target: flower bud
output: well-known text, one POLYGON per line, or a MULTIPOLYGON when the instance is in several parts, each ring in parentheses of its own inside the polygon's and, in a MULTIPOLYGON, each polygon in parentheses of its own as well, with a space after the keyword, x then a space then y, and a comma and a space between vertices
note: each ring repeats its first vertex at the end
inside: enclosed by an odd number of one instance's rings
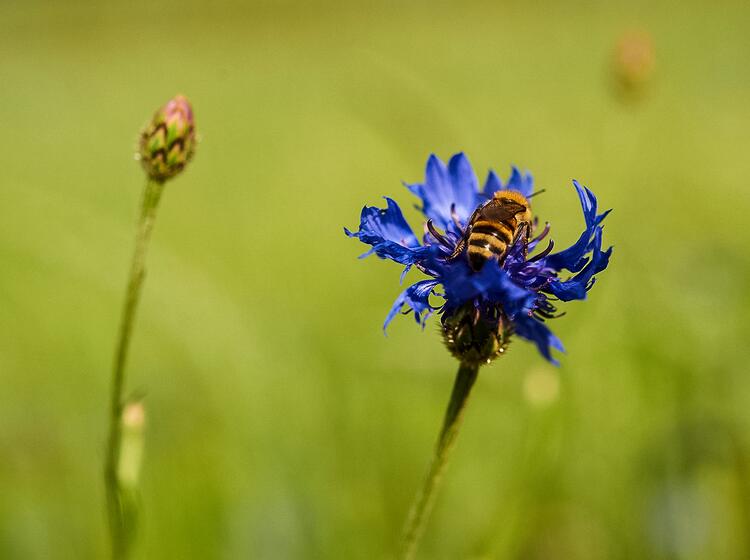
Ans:
POLYGON ((159 182, 163 182, 179 173, 187 164, 193 155, 196 143, 194 122, 192 108, 186 97, 178 95, 157 111, 149 123, 144 129, 141 134, 139 149, 140 160, 149 178, 159 182))
POLYGON ((464 363, 481 364, 489 363, 496 358, 504 353, 512 333, 511 324, 501 309, 495 306, 484 309, 478 309, 471 302, 443 316, 442 325, 443 338, 447 348, 457 359, 464 363))
POLYGON ((654 73, 656 63, 654 45, 651 37, 646 31, 629 31, 621 36, 615 48, 613 60, 613 72, 618 92, 623 98, 632 99, 645 93, 654 73))

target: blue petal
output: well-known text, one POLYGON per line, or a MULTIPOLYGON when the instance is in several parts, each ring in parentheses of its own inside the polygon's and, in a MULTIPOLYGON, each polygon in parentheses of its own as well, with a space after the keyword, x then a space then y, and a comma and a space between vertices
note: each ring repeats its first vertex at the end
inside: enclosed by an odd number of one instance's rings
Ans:
POLYGON ((494 170, 490 170, 487 177, 483 191, 486 196, 491 197, 494 193, 498 191, 503 190, 502 182, 497 175, 494 170))
POLYGON ((607 215, 609 210, 597 216, 597 200, 593 193, 587 188, 582 186, 575 179, 573 183, 579 197, 583 211, 586 227, 580 237, 573 245, 566 249, 548 256, 545 261, 547 266, 559 271, 564 269, 574 272, 580 271, 587 262, 585 256, 591 249, 591 242, 597 227, 607 215))
POLYGON ((551 349, 553 348, 565 353, 563 345, 560 341, 550 330, 546 325, 537 319, 524 313, 517 315, 514 321, 515 331, 518 335, 534 343, 542 356, 555 365, 559 365, 558 361, 552 357, 551 349))
POLYGON ((453 186, 453 196, 455 204, 455 211, 461 221, 466 222, 476 208, 478 202, 477 197, 479 185, 473 169, 468 159, 465 154, 462 152, 453 156, 449 162, 448 168, 453 186))
POLYGON ((508 316, 512 318, 517 313, 532 306, 536 298, 535 293, 516 284, 504 270, 493 261, 489 262, 478 272, 473 272, 463 259, 447 264, 441 272, 441 280, 446 292, 447 306, 451 308, 456 308, 479 297, 484 301, 501 305, 508 316))
POLYGON ((593 285, 594 275, 604 270, 608 265, 612 250, 612 246, 606 251, 601 251, 602 237, 602 231, 601 227, 597 227, 593 244, 593 252, 590 260, 583 270, 571 278, 565 281, 554 280, 545 291, 548 291, 563 301, 580 300, 585 299, 588 289, 593 285))
POLYGON ((386 196, 387 208, 383 209, 375 207, 364 207, 361 214, 359 238, 366 243, 373 244, 368 240, 373 239, 392 241, 407 247, 414 248, 420 245, 412 230, 406 221, 400 208, 396 202, 386 196))
POLYGON ((383 326, 384 332, 392 320, 401 310, 404 305, 410 308, 414 313, 416 321, 424 327, 425 322, 434 309, 429 302, 429 298, 438 282, 437 280, 422 280, 410 286, 399 295, 387 316, 383 326))
POLYGON ((518 192, 528 198, 533 193, 533 176, 529 173, 521 173, 517 167, 512 166, 511 175, 506 184, 504 186, 495 172, 491 170, 488 175, 483 191, 484 195, 490 197, 496 192, 502 190, 513 190, 518 192))
POLYGON ((410 191, 422 199, 423 205, 421 209, 426 216, 442 229, 448 229, 453 223, 452 208, 461 222, 465 223, 478 204, 478 183, 473 170, 467 158, 462 152, 452 157, 447 167, 436 155, 431 155, 427 163, 424 184, 407 185, 410 191))
POLYGON ((522 174, 517 167, 513 166, 511 176, 506 186, 506 189, 516 191, 522 194, 523 196, 528 198, 533 193, 533 178, 530 173, 522 174))
POLYGON ((364 207, 361 213, 359 232, 352 232, 344 228, 346 235, 359 238, 362 242, 371 245, 374 249, 362 256, 366 256, 374 252, 381 258, 388 258, 405 265, 413 264, 425 256, 428 248, 420 246, 419 242, 404 218, 399 206, 391 199, 386 197, 387 203, 387 209, 382 209, 375 207, 364 207))

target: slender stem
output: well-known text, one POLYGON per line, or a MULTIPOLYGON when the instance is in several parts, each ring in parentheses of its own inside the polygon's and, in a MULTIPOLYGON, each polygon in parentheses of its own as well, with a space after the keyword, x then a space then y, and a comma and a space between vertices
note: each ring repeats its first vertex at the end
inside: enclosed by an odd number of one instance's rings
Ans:
POLYGON ((409 516, 406 522, 399 558, 403 560, 413 560, 434 504, 437 490, 460 428, 463 415, 470 393, 478 374, 479 365, 462 363, 458 371, 445 415, 443 425, 436 446, 434 455, 422 487, 411 508, 409 516))
POLYGON ((128 557, 133 531, 125 511, 117 471, 120 458, 122 431, 123 394, 125 382, 125 367, 135 316, 145 272, 145 259, 158 204, 163 188, 163 183, 148 179, 144 192, 140 216, 138 223, 135 246, 122 314, 114 362, 111 392, 109 423, 109 435, 107 444, 105 464, 105 483, 112 554, 113 560, 121 560, 128 557))

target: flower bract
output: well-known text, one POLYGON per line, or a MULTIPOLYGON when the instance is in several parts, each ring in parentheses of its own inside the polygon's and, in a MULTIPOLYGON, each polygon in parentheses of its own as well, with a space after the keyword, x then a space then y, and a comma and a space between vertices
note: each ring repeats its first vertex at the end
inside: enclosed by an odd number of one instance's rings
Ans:
POLYGON ((191 105, 185 96, 177 95, 158 110, 141 133, 139 145, 139 159, 149 178, 159 182, 163 182, 173 177, 181 172, 194 155, 196 140, 194 117, 191 105))

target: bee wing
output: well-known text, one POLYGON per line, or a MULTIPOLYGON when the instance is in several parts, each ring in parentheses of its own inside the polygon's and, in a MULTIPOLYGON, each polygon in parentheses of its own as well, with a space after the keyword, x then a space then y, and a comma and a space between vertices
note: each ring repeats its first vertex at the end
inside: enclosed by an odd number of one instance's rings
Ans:
POLYGON ((526 206, 512 201, 501 201, 496 199, 492 199, 474 211, 468 222, 463 235, 449 259, 455 258, 462 253, 466 245, 468 238, 471 234, 473 227, 476 222, 481 220, 495 222, 504 222, 516 216, 517 213, 526 211, 526 206))
POLYGON ((495 198, 477 210, 478 215, 472 216, 471 224, 473 224, 476 218, 481 218, 488 221, 495 222, 504 222, 514 217, 517 213, 526 211, 525 205, 514 202, 502 202, 495 198))
MULTIPOLYGON (((479 209, 480 213, 477 219, 482 219, 493 222, 500 222, 504 223, 513 218, 519 213, 527 210, 526 206, 513 201, 502 201, 494 199, 479 209)), ((530 234, 530 227, 526 222, 519 224, 513 235, 513 244, 521 237, 525 238, 525 247, 528 243, 530 234)), ((524 248, 524 258, 526 255, 526 249, 524 248)))

